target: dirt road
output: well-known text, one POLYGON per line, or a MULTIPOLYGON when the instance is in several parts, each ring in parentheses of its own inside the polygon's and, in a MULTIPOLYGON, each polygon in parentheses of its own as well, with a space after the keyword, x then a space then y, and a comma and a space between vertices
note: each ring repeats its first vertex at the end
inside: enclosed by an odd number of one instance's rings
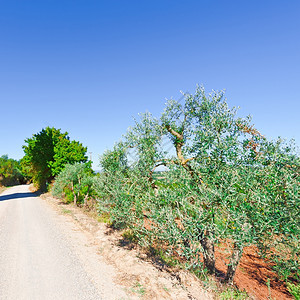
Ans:
POLYGON ((84 236, 74 237, 74 229, 70 224, 60 222, 59 217, 43 200, 30 192, 28 186, 23 185, 10 188, 4 191, 0 196, 0 299, 19 299, 33 300, 62 299, 123 299, 127 298, 122 288, 113 284, 113 274, 109 266, 89 253, 84 244, 84 236))

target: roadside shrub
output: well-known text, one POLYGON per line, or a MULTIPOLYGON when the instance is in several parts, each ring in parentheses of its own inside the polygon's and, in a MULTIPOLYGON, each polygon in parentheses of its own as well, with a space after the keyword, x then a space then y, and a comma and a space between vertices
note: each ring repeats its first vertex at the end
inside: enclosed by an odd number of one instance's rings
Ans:
POLYGON ((26 182, 26 179, 25 179, 21 170, 20 162, 10 158, 9 159, 7 155, 4 155, 0 157, 0 186, 7 186, 21 184, 26 182))
POLYGON ((88 199, 93 193, 92 187, 94 181, 94 177, 89 163, 77 163, 73 165, 69 164, 68 163, 65 167, 58 176, 57 176, 52 189, 52 194, 56 197, 61 198, 65 198, 69 202, 73 201, 75 205, 80 204, 86 205, 88 199))

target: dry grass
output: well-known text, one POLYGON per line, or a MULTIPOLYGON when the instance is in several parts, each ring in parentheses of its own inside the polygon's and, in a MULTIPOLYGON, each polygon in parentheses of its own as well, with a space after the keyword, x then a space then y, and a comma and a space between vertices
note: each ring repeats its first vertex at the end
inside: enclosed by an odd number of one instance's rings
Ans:
POLYGON ((7 188, 3 186, 2 186, 0 186, 0 194, 7 188))

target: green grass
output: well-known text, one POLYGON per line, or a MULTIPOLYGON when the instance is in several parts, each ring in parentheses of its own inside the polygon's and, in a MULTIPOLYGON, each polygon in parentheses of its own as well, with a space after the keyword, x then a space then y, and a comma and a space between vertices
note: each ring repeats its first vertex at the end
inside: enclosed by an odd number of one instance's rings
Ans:
POLYGON ((183 265, 176 258, 171 255, 166 255, 166 252, 163 250, 151 247, 147 250, 149 251, 149 255, 154 257, 159 260, 165 265, 169 267, 179 267, 183 268, 183 265))
POLYGON ((71 214, 72 213, 71 210, 65 209, 67 208, 62 208, 61 212, 64 214, 71 214))
POLYGON ((139 294, 140 296, 144 296, 146 292, 146 288, 141 284, 137 281, 131 289, 132 292, 136 294, 139 294))
POLYGON ((246 292, 237 290, 238 289, 230 288, 228 286, 228 288, 219 294, 219 299, 222 300, 245 300, 250 298, 246 292))
POLYGON ((102 213, 102 214, 98 216, 97 221, 101 223, 111 224, 111 220, 109 214, 107 213, 102 213))
POLYGON ((300 300, 300 286, 299 284, 297 285, 291 283, 287 283, 287 287, 289 292, 294 298, 296 300, 300 300))
POLYGON ((137 237, 135 236, 132 230, 128 229, 126 230, 122 233, 122 237, 126 240, 128 240, 128 241, 133 243, 137 243, 138 241, 137 237))
POLYGON ((169 289, 167 287, 163 286, 163 289, 167 292, 169 292, 169 289))

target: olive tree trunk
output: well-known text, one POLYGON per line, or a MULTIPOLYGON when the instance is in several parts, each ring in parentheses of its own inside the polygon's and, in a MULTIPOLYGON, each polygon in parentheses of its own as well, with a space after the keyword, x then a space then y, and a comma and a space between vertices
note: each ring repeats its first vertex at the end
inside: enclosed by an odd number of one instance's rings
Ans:
POLYGON ((243 253, 243 247, 235 242, 232 254, 230 260, 227 270, 226 275, 224 281, 226 283, 231 284, 233 280, 235 274, 239 263, 243 253))
POLYGON ((203 254, 204 266, 207 270, 209 274, 215 274, 215 254, 214 243, 211 235, 213 234, 209 231, 206 231, 204 234, 203 238, 200 241, 201 245, 203 249, 203 254))

